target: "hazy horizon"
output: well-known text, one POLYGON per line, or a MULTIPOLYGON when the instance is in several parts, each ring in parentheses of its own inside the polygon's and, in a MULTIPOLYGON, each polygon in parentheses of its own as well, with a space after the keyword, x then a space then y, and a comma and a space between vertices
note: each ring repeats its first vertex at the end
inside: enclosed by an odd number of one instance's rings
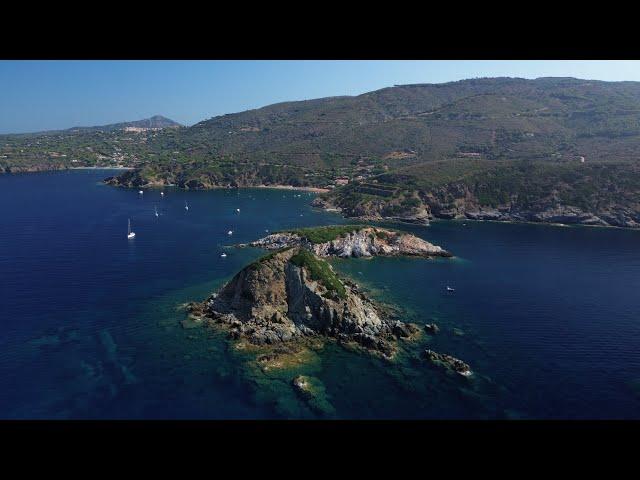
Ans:
POLYGON ((0 134, 36 132, 133 121, 161 115, 188 126, 215 116, 258 108, 275 103, 335 96, 357 95, 398 84, 441 83, 481 77, 515 77, 531 79, 542 77, 573 77, 588 80, 619 81, 640 81, 640 61, 398 61, 339 61, 0 61, 0 134))

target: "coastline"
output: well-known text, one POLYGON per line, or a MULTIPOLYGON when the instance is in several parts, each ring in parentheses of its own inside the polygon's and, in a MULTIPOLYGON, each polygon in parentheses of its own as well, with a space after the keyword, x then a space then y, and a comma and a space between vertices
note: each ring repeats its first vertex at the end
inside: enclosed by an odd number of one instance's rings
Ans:
POLYGON ((431 223, 438 222, 454 222, 458 223, 467 222, 482 222, 502 224, 517 224, 536 225, 566 228, 577 227, 610 228, 636 231, 640 231, 640 227, 623 226, 615 225, 604 225, 580 223, 537 222, 533 221, 510 219, 506 219, 502 220, 494 219, 469 218, 465 217, 455 218, 440 218, 436 217, 425 219, 427 221, 414 221, 397 217, 356 216, 347 216, 342 213, 341 209, 333 207, 329 208, 317 206, 317 208, 330 213, 338 213, 343 218, 359 222, 369 222, 388 223, 423 226, 428 227, 431 223))
POLYGON ((135 167, 113 166, 88 166, 82 167, 70 167, 67 169, 72 170, 133 170, 134 168, 135 167))
MULTIPOLYGON (((482 222, 516 224, 525 224, 549 226, 566 228, 569 227, 588 227, 611 228, 629 230, 640 230, 638 227, 629 227, 614 225, 600 225, 576 223, 566 224, 554 222, 537 222, 522 220, 507 219, 503 220, 488 219, 456 218, 430 218, 427 222, 417 221, 395 217, 358 216, 350 217, 342 214, 342 209, 334 207, 325 207, 317 206, 316 208, 323 210, 329 213, 338 213, 342 218, 360 222, 375 222, 396 223, 410 225, 418 225, 427 226, 432 222, 448 221, 461 222, 482 222)), ((50 168, 42 170, 30 170, 10 172, 14 174, 25 173, 41 173, 53 171, 72 170, 135 170, 135 167, 113 166, 88 166, 84 167, 50 168)), ((276 185, 259 185, 240 187, 238 188, 255 188, 281 190, 305 191, 316 193, 324 193, 331 190, 318 187, 293 186, 289 185, 274 184, 276 185)), ((139 188, 156 188, 175 187, 175 185, 150 185, 139 188)), ((216 188, 234 188, 232 187, 213 187, 216 188)), ((133 188, 129 187, 124 186, 124 188, 133 188)))
POLYGON ((315 187, 305 187, 303 186, 299 187, 288 185, 255 185, 257 186, 247 187, 248 188, 262 188, 269 189, 288 190, 292 190, 305 191, 317 193, 325 193, 331 190, 323 188, 315 187))
POLYGON ((15 174, 24 174, 39 173, 56 172, 74 170, 133 170, 135 167, 111 166, 83 166, 71 167, 65 166, 60 168, 52 167, 41 168, 35 167, 28 167, 24 168, 18 167, 13 167, 9 172, 4 169, 0 169, 0 174, 8 175, 15 174))

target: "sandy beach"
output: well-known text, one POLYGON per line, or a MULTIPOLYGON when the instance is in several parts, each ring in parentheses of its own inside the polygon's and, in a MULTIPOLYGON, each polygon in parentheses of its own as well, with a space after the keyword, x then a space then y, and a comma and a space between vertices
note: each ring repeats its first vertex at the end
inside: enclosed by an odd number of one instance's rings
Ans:
POLYGON ((320 193, 328 192, 330 190, 328 189, 316 187, 296 187, 288 185, 260 185, 252 188, 268 188, 272 189, 295 190, 306 191, 320 193))
POLYGON ((81 166, 79 167, 69 167, 69 169, 86 170, 101 170, 105 169, 114 170, 131 170, 135 169, 133 167, 113 166, 81 166))

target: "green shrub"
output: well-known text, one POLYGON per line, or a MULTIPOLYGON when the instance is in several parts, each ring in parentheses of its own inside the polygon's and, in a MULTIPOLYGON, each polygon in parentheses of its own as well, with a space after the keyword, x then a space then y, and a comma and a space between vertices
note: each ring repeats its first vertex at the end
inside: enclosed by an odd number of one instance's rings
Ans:
POLYGON ((342 299, 346 298, 346 290, 343 284, 333 271, 327 262, 318 258, 312 253, 302 248, 298 253, 293 256, 290 260, 293 264, 301 268, 305 268, 309 273, 310 277, 314 280, 322 284, 328 291, 336 293, 338 297, 342 299))

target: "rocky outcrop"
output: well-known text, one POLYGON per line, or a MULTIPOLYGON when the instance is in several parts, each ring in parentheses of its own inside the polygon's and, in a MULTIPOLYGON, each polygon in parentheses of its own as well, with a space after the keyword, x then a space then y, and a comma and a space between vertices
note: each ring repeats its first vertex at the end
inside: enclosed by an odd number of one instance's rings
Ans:
POLYGON ((272 250, 295 246, 303 246, 311 250, 317 255, 323 257, 335 256, 340 257, 405 256, 434 257, 452 257, 451 253, 441 248, 413 235, 376 227, 363 227, 343 234, 332 240, 320 243, 313 243, 299 233, 293 232, 284 232, 276 233, 250 243, 250 246, 263 248, 272 250))
POLYGON ((393 356, 395 349, 394 341, 399 337, 409 337, 418 333, 417 327, 393 319, 383 313, 383 309, 365 296, 354 283, 337 278, 328 263, 302 248, 296 247, 273 253, 243 269, 226 285, 202 304, 190 308, 192 314, 201 315, 206 323, 225 326, 234 338, 243 338, 256 345, 277 344, 307 337, 320 335, 334 338, 345 343, 355 342, 365 348, 379 353, 388 358, 393 356))
POLYGON ((472 372, 468 364, 456 358, 446 354, 441 354, 427 348, 424 353, 426 358, 434 364, 436 365, 455 372, 463 376, 467 377, 472 375, 472 372))
POLYGON ((239 244, 240 247, 248 246, 266 249, 269 250, 276 250, 291 247, 304 245, 304 239, 297 234, 289 232, 278 232, 249 243, 250 244, 239 244))
POLYGON ((317 378, 304 375, 297 375, 292 381, 292 386, 299 397, 316 413, 324 417, 330 417, 335 414, 335 409, 328 400, 326 390, 321 381, 317 378))

